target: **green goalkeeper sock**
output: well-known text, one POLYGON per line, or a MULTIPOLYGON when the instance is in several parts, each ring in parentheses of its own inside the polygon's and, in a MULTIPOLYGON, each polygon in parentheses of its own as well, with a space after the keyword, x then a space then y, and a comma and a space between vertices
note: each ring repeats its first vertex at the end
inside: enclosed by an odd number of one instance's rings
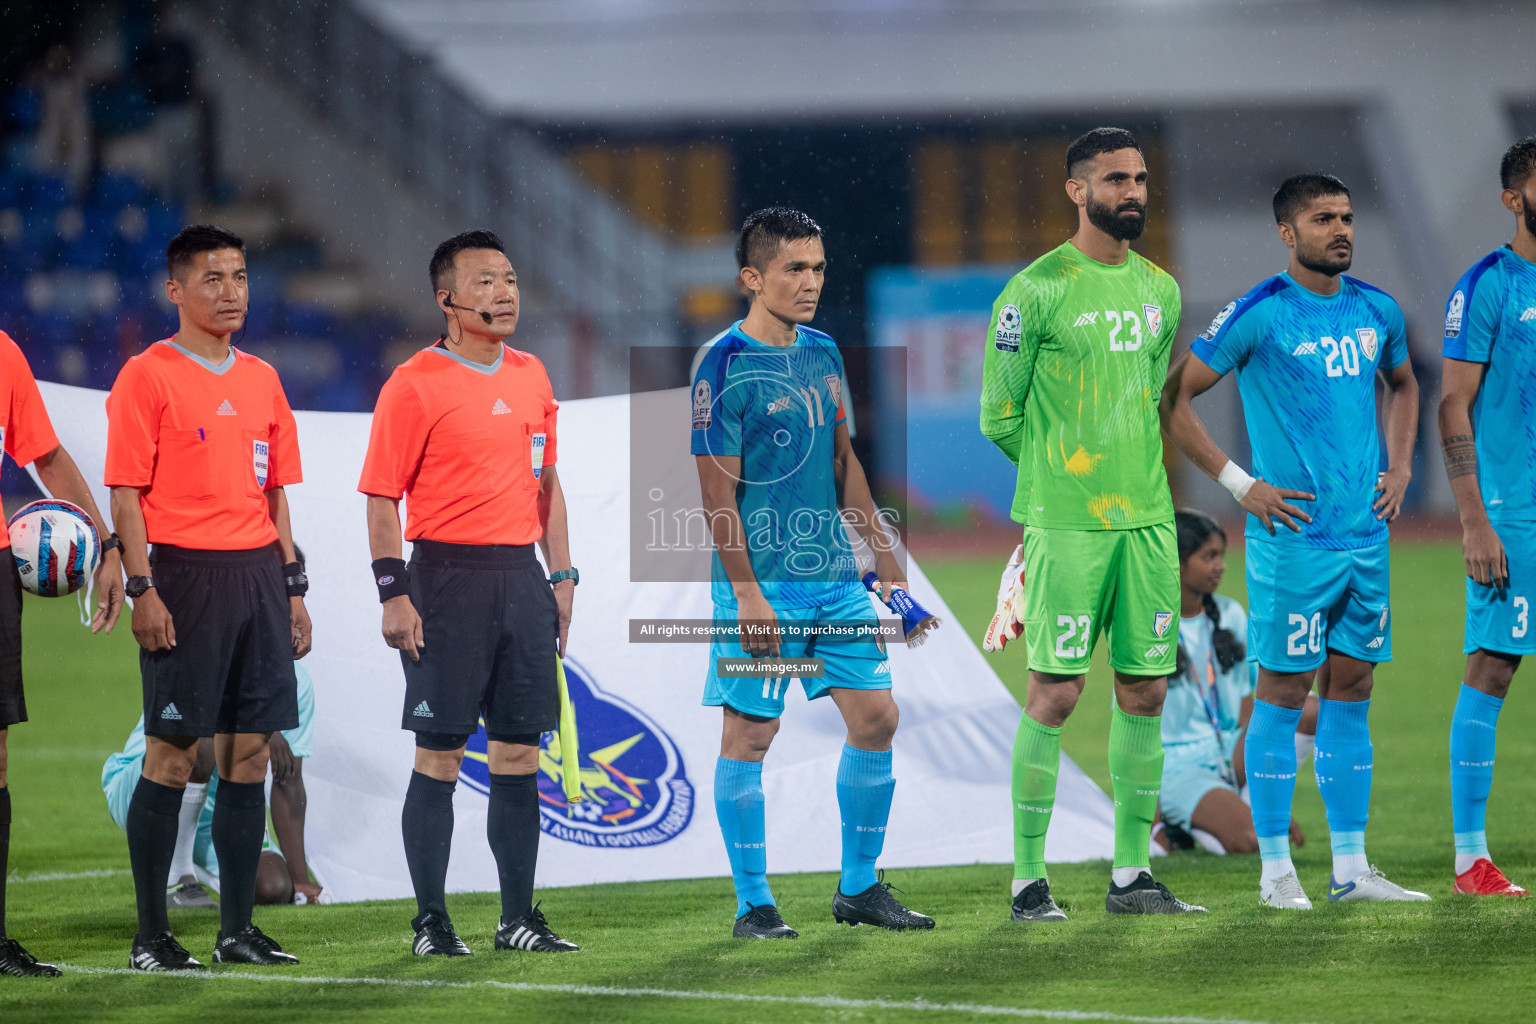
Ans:
POLYGON ((1164 757, 1160 732, 1161 716, 1135 716, 1127 714, 1116 705, 1113 710, 1109 741, 1108 759, 1115 805, 1115 867, 1144 867, 1149 865, 1150 832, 1156 814, 1164 757))
POLYGON ((1012 789, 1014 825, 1015 879, 1047 878, 1044 858, 1045 840, 1054 805, 1060 756, 1061 729, 1043 725, 1023 714, 1015 738, 1012 762, 1012 789))

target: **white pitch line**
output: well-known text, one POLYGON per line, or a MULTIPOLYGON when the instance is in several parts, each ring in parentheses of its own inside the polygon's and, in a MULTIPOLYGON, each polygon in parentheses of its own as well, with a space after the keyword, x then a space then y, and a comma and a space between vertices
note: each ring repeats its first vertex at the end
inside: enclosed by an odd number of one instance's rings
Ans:
MULTIPOLYGON (((1265 1022, 1236 1019, 1173 1015, 1165 1016, 1132 1015, 1113 1012, 1029 1008, 980 1004, 847 998, 836 996, 794 996, 690 990, 614 987, 593 985, 547 984, 497 981, 455 982, 427 979, 397 979, 366 977, 330 977, 198 971, 168 972, 163 978, 209 981, 244 981, 317 985, 347 984, 413 988, 490 989, 586 996, 669 999, 802 1006, 835 1009, 891 1010, 924 1013, 953 1013, 1044 1020, 1073 1021, 1106 1021, 1115 1024, 1270 1024, 1265 1022)), ((143 972, 125 968, 100 968, 60 964, 63 970, 83 974, 145 977, 143 972)))
POLYGON ((78 872, 55 872, 51 873, 39 872, 23 875, 12 875, 7 878, 7 884, 76 880, 121 876, 131 874, 129 869, 98 869, 78 872))

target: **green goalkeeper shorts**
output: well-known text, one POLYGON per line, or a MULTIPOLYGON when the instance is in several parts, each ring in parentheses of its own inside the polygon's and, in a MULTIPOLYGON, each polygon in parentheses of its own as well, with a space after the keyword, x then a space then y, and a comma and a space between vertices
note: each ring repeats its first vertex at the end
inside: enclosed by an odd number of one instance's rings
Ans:
POLYGON ((1115 671, 1133 676, 1168 676, 1175 671, 1180 601, 1179 567, 1175 525, 1171 522, 1127 530, 1081 531, 1027 527, 1024 533, 1027 605, 1025 631, 1029 669, 1056 674, 1075 675, 1086 673, 1099 636, 1108 631, 1109 661, 1115 671))

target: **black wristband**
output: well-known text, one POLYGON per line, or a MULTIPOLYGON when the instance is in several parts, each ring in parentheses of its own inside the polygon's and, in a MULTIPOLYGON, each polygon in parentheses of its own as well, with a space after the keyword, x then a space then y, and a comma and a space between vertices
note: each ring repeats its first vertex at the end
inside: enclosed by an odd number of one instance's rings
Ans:
POLYGON ((373 560, 372 566, 381 604, 395 597, 409 594, 409 572, 406 562, 400 558, 382 558, 373 560))
POLYGON ((103 558, 110 551, 116 549, 121 550, 123 546, 119 537, 114 531, 105 539, 101 541, 100 548, 100 553, 103 558))
POLYGON ((283 565, 282 572, 288 597, 303 597, 308 591, 308 581, 302 563, 296 561, 283 565))

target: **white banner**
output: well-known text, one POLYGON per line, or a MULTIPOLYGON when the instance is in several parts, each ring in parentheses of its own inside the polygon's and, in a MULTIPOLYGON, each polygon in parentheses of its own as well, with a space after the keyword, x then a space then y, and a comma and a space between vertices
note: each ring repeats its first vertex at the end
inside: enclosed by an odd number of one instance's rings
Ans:
MULTIPOLYGON (((719 745, 721 711, 700 706, 708 644, 628 643, 628 619, 709 619, 712 611, 708 583, 629 583, 628 508, 629 398, 620 396, 562 403, 557 466, 568 504, 573 562, 582 569, 569 645, 569 675, 581 731, 581 778, 588 799, 566 808, 558 782, 559 756, 547 750, 539 779, 544 830, 536 882, 543 886, 724 875, 729 869, 713 810, 712 778, 719 745)), ((298 412, 305 483, 288 488, 295 538, 307 553, 315 647, 305 662, 316 683, 315 752, 304 771, 308 793, 307 850, 315 873, 339 901, 404 897, 412 893, 400 835, 401 806, 413 763, 413 735, 401 729, 403 681, 397 653, 384 646, 365 530, 365 498, 355 490, 371 423, 366 414, 298 412)), ((913 595, 946 622, 921 649, 891 648, 892 677, 902 716, 894 754, 895 794, 882 866, 903 867, 1011 861, 1010 751, 1020 709, 915 563, 908 562, 913 595)), ((830 699, 807 704, 796 686, 764 771, 770 868, 773 873, 838 870, 841 852, 834 779, 845 730, 830 699)), ((1113 805, 1093 782, 1064 755, 1046 859, 1057 862, 1112 857, 1113 805)), ((105 393, 44 382, 41 389, 61 441, 79 464, 104 511, 105 393)), ((458 788, 449 891, 496 890, 498 873, 485 839, 485 764, 470 757, 458 788)), ((675 432, 647 441, 687 451, 687 396, 679 391, 675 432)), ((975 583, 991 591, 991 576, 975 583)))

